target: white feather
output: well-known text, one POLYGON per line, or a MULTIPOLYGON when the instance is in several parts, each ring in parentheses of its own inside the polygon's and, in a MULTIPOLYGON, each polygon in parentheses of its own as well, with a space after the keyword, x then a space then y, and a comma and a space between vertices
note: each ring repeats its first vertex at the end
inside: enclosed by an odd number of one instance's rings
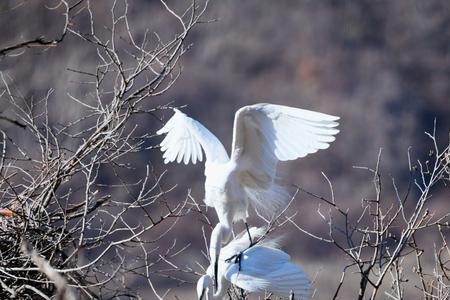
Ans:
POLYGON ((189 117, 177 109, 174 109, 175 113, 169 121, 156 133, 159 135, 166 134, 166 136, 160 144, 161 149, 164 153, 163 156, 165 164, 176 160, 178 164, 182 161, 186 164, 190 162, 195 163, 203 160, 202 148, 208 160, 212 162, 219 162, 224 163, 229 160, 228 155, 219 140, 207 129, 197 121, 189 117))
MULTIPOLYGON (((267 291, 279 296, 290 296, 292 291, 296 299, 309 299, 311 292, 310 282, 306 273, 296 265, 290 262, 290 256, 279 248, 279 239, 270 239, 266 238, 259 240, 267 233, 264 227, 259 228, 251 227, 249 231, 254 241, 259 241, 257 245, 250 246, 250 242, 246 231, 242 232, 232 241, 222 248, 218 262, 218 270, 217 274, 219 286, 216 293, 210 299, 220 299, 226 292, 229 282, 249 292, 257 292, 261 293, 267 291), (240 267, 235 257, 240 253, 242 253, 240 267)), ((210 265, 205 276, 210 278, 214 278, 213 265, 210 265)), ((207 284, 212 284, 212 279, 202 283, 203 288, 198 290, 199 295, 204 288, 208 288, 207 284)))
POLYGON ((249 207, 253 207, 266 216, 272 216, 285 206, 290 198, 289 193, 277 182, 276 171, 278 161, 293 160, 328 147, 338 132, 338 117, 316 112, 286 106, 270 104, 256 104, 240 108, 235 115, 231 159, 218 139, 202 125, 175 108, 175 114, 157 134, 167 134, 160 145, 165 163, 172 162, 196 163, 203 160, 202 149, 206 155, 205 170, 205 203, 215 208, 219 221, 211 234, 210 251, 212 263, 218 258, 222 244, 228 240, 231 235, 232 222, 240 220, 246 220, 249 214, 249 207))
POLYGON ((327 149, 338 132, 338 117, 302 109, 279 105, 261 103, 243 107, 236 112, 234 123, 231 161, 219 140, 207 129, 197 121, 187 116, 177 109, 171 119, 156 134, 167 134, 160 145, 165 163, 176 161, 180 163, 195 163, 203 160, 203 150, 207 158, 205 171, 206 179, 205 190, 214 189, 214 191, 206 191, 205 203, 215 207, 221 206, 221 210, 218 214, 227 215, 229 222, 247 218, 248 203, 262 213, 269 215, 275 212, 289 200, 289 194, 276 181, 276 170, 278 161, 293 160, 315 152, 320 149, 327 149))
POLYGON ((338 117, 296 108, 271 104, 256 104, 243 107, 236 112, 234 123, 234 130, 231 159, 239 168, 239 175, 244 188, 253 206, 258 208, 265 212, 270 212, 286 203, 289 199, 289 195, 275 181, 278 161, 293 160, 315 152, 320 149, 328 148, 330 142, 334 141, 334 135, 340 131, 336 129, 338 117))
POLYGON ((228 280, 237 286, 251 292, 270 292, 280 296, 288 296, 294 293, 296 299, 304 299, 309 297, 311 289, 309 280, 305 272, 295 265, 289 262, 290 256, 281 250, 264 246, 253 246, 243 252, 240 269, 238 263, 230 265, 225 275, 228 280))

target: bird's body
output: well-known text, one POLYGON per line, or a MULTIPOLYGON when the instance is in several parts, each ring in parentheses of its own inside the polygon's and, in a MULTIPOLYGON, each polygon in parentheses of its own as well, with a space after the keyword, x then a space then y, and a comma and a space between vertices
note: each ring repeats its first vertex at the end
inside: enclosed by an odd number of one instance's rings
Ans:
POLYGON ((236 112, 234 121, 232 149, 230 157, 220 141, 211 132, 198 122, 176 109, 174 115, 157 134, 168 134, 161 143, 165 163, 174 161, 188 163, 195 163, 203 160, 203 150, 206 156, 205 169, 205 196, 204 200, 207 205, 215 208, 219 221, 211 234, 210 251, 212 263, 218 258, 222 242, 230 240, 232 223, 239 220, 247 221, 250 206, 266 215, 273 215, 289 201, 289 193, 276 181, 276 170, 278 162, 296 159, 329 147, 339 130, 336 129, 338 117, 317 112, 279 105, 261 103, 243 107, 236 112))
MULTIPOLYGON (((214 294, 212 288, 212 279, 213 275, 212 266, 208 268, 206 274, 201 277, 197 284, 197 292, 200 300, 202 295, 208 295, 208 300, 217 299, 222 299, 226 293, 229 282, 249 292, 259 292, 257 293, 269 292, 279 296, 290 296, 292 293, 296 299, 308 299, 310 292, 310 283, 306 273, 294 264, 290 263, 290 256, 278 248, 278 243, 274 240, 266 240, 261 242, 257 245, 251 246, 244 233, 240 237, 236 238, 227 245, 223 247, 218 260, 218 270, 217 274, 219 282, 217 290, 214 294)), ((252 227, 250 230, 251 235, 258 240, 265 232, 264 228, 258 228, 252 227)))
POLYGON ((204 202, 209 206, 215 208, 220 222, 223 223, 231 222, 241 220, 245 220, 248 216, 248 201, 241 200, 247 198, 239 180, 239 166, 231 161, 224 163, 209 163, 206 168, 205 175, 206 175, 205 186, 205 195, 204 202))

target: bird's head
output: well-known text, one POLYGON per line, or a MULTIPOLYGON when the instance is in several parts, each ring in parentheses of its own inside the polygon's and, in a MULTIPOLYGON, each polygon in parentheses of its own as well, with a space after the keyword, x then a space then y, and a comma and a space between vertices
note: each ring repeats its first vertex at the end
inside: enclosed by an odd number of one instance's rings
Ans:
POLYGON ((207 296, 210 288, 212 284, 212 278, 210 275, 206 274, 202 276, 201 276, 198 281, 197 284, 197 288, 196 286, 198 300, 206 300, 208 299, 207 296))

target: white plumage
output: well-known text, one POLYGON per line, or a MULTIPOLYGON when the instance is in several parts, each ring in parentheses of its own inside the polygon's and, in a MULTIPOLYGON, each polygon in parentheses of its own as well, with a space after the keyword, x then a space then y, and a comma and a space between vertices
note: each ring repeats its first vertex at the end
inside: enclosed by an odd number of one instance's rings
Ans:
POLYGON ((287 297, 294 293, 295 299, 305 299, 309 297, 310 293, 310 282, 305 273, 295 265, 289 262, 290 256, 281 250, 257 245, 246 250, 242 253, 241 264, 241 269, 239 272, 239 264, 236 263, 229 267, 224 277, 237 286, 250 292, 259 292, 266 291, 271 292, 277 295, 287 297))
POLYGON ((167 135, 161 143, 165 163, 172 162, 196 163, 203 160, 202 149, 206 155, 205 172, 205 203, 215 208, 220 221, 211 233, 210 253, 213 264, 219 255, 221 243, 229 240, 233 221, 246 220, 250 206, 267 215, 272 215, 285 205, 289 199, 289 194, 276 181, 276 169, 278 161, 284 161, 296 159, 329 147, 338 132, 338 117, 312 111, 274 104, 256 104, 240 108, 235 114, 231 158, 220 141, 211 132, 198 122, 176 109, 174 115, 158 133, 167 135))
MULTIPOLYGON (((305 272, 295 265, 289 262, 290 258, 288 254, 277 248, 279 244, 274 240, 263 241, 257 245, 251 246, 244 232, 241 236, 232 241, 227 246, 223 247, 218 260, 218 270, 217 274, 219 285, 216 293, 212 294, 212 282, 213 274, 212 265, 207 269, 207 273, 200 278, 197 284, 197 293, 200 300, 203 295, 208 295, 208 300, 215 299, 221 299, 226 293, 228 286, 227 282, 230 282, 239 287, 249 292, 269 292, 279 296, 289 297, 292 293, 296 299, 309 299, 311 291, 310 282, 305 272), (240 254, 240 264, 236 257, 240 254)), ((252 227, 250 230, 252 237, 258 238, 262 236, 265 232, 264 228, 258 228, 252 227)))

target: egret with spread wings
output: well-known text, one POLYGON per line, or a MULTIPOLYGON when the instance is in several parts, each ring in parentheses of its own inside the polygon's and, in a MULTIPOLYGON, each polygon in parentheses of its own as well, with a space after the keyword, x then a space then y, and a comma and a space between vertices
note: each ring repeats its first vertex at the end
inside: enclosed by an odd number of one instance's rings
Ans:
MULTIPOLYGON (((222 248, 218 261, 218 285, 217 290, 214 294, 212 289, 214 273, 212 264, 207 270, 205 275, 201 276, 197 283, 197 295, 199 300, 203 300, 222 299, 226 294, 229 282, 246 291, 259 293, 268 292, 280 296, 288 297, 293 295, 295 299, 309 299, 311 292, 310 282, 306 273, 296 265, 290 262, 290 256, 286 253, 278 248, 278 244, 276 240, 267 239, 260 241, 257 245, 252 245, 243 231, 241 235, 222 248)), ((253 227, 248 230, 255 240, 261 238, 265 233, 265 229, 253 227)))
POLYGON ((221 243, 230 240, 232 222, 240 220, 246 222, 250 206, 264 214, 270 215, 285 207, 290 197, 284 188, 276 181, 276 169, 278 161, 293 160, 329 147, 329 143, 335 140, 339 117, 302 109, 279 105, 261 103, 240 108, 235 114, 231 158, 222 144, 211 132, 198 122, 177 109, 172 117, 157 133, 167 135, 160 144, 165 163, 176 161, 185 164, 203 161, 203 151, 206 157, 205 168, 205 203, 216 210, 219 221, 211 233, 210 250, 211 261, 213 265, 220 253, 221 243))

